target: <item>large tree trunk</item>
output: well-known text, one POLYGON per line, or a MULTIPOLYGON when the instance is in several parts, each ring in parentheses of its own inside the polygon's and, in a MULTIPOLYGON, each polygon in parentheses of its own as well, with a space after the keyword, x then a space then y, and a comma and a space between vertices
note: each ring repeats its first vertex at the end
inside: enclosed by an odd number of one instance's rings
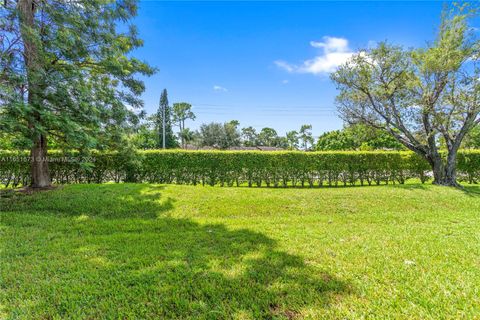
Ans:
POLYGON ((41 95, 42 87, 42 67, 39 49, 37 45, 37 40, 35 32, 35 14, 37 3, 32 0, 19 0, 17 5, 19 11, 21 27, 20 29, 22 38, 24 45, 24 53, 28 84, 28 102, 33 114, 33 120, 29 124, 32 134, 31 165, 31 188, 42 188, 49 187, 51 183, 47 157, 47 136, 43 133, 39 133, 38 129, 42 124, 42 120, 40 112, 42 101, 41 95))
POLYGON ((47 155, 47 140, 45 135, 40 135, 35 141, 33 146, 31 150, 31 188, 42 188, 49 187, 51 184, 47 155))
POLYGON ((433 184, 445 186, 460 187, 460 185, 457 181, 456 176, 456 162, 457 150, 450 150, 445 164, 440 155, 429 161, 432 167, 434 179, 433 184))

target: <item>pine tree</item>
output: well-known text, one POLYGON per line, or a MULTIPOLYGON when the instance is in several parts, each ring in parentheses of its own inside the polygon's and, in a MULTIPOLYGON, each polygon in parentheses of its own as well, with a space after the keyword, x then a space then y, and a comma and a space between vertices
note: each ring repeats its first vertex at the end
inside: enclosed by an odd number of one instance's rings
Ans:
POLYGON ((158 109, 154 119, 155 123, 155 129, 157 133, 158 137, 157 146, 159 148, 174 148, 178 147, 178 143, 172 129, 172 109, 169 105, 167 89, 164 89, 161 95, 158 109), (163 118, 165 114, 165 130, 163 128, 164 123, 163 118), (164 132, 165 132, 165 146, 163 142, 164 138, 164 132))
POLYGON ((49 141, 53 137, 73 148, 95 147, 98 140, 107 141, 109 135, 118 137, 121 130, 129 127, 129 122, 135 118, 134 108, 141 108, 143 104, 139 97, 144 90, 144 83, 136 79, 137 75, 150 75, 155 71, 145 63, 130 56, 129 52, 142 45, 134 26, 130 26, 126 32, 116 30, 119 24, 126 26, 135 15, 137 8, 135 0, 104 1, 100 0, 57 1, 53 0, 4 0, 0 12, 0 105, 0 129, 25 139, 31 151, 31 187, 50 187, 51 179, 46 159, 49 141))

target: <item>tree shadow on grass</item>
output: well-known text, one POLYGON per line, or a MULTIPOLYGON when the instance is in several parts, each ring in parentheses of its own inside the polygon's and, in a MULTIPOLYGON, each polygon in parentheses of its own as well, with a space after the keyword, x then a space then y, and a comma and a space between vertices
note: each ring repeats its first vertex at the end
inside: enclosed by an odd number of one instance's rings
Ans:
POLYGON ((480 185, 473 185, 469 184, 471 185, 463 185, 463 188, 462 188, 457 189, 461 191, 466 195, 472 197, 480 197, 480 185))
POLYGON ((384 187, 396 188, 399 189, 412 191, 423 190, 428 190, 429 185, 424 184, 420 183, 413 183, 409 184, 399 184, 381 185, 384 187))
POLYGON ((166 188, 161 185, 137 184, 123 183, 125 184, 98 184, 61 186, 56 190, 37 193, 33 196, 18 194, 7 199, 0 199, 0 211, 33 212, 44 215, 69 216, 77 216, 82 215, 90 217, 114 219, 148 218, 155 219, 161 214, 173 208, 173 198, 163 198, 161 192, 166 188))
POLYGON ((305 312, 322 313, 334 302, 352 291, 350 285, 326 272, 320 267, 306 264, 301 257, 279 249, 276 241, 263 234, 246 229, 232 229, 220 224, 202 224, 191 220, 171 217, 168 213, 176 203, 174 199, 161 199, 162 188, 145 185, 130 185, 124 190, 118 184, 88 188, 80 187, 54 191, 48 197, 34 194, 32 203, 25 198, 17 200, 19 211, 10 209, 1 221, 5 240, 3 246, 5 261, 1 263, 6 312, 23 318, 53 318, 206 319, 229 319, 233 318, 256 319, 286 319, 301 318, 305 312), (27 203, 33 204, 47 214, 28 214, 27 203), (97 208, 86 215, 84 209, 86 199, 90 199, 87 209, 97 208), (102 191, 110 197, 104 202, 97 194, 102 191), (65 203, 53 205, 53 201, 69 198, 65 203), (97 207, 110 205, 110 212, 97 207))
MULTIPOLYGON (((419 190, 432 190, 430 187, 434 185, 430 182, 422 184, 423 183, 413 183, 389 185, 380 185, 384 187, 396 188, 404 190, 410 190, 414 191, 419 190)), ((444 186, 440 188, 443 188, 461 191, 470 196, 480 196, 480 185, 466 184, 462 184, 461 187, 456 188, 454 187, 450 187, 444 186)))

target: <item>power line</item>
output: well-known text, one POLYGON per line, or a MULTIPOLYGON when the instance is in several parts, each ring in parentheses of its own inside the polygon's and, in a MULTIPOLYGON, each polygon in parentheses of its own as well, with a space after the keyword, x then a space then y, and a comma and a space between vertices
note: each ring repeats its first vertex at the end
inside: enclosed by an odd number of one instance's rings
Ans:
POLYGON ((192 103, 193 108, 198 107, 212 109, 222 109, 241 108, 250 107, 248 108, 263 109, 272 109, 276 110, 283 109, 289 110, 304 109, 336 110, 337 109, 332 107, 318 106, 312 106, 314 105, 306 106, 301 105, 297 106, 275 105, 277 106, 271 105, 261 105, 263 106, 255 105, 234 105, 220 104, 222 105, 216 104, 203 104, 192 103))
MULTIPOLYGON (((295 117, 293 118, 303 117, 305 118, 312 117, 338 116, 340 114, 333 112, 326 112, 324 113, 249 113, 248 115, 251 117, 274 117, 278 118, 287 117, 295 117)), ((244 116, 244 114, 237 112, 214 112, 216 113, 208 112, 197 112, 194 114, 201 116, 229 116, 227 115, 236 116, 244 116)))
MULTIPOLYGON (((258 111, 263 112, 317 112, 334 112, 338 110, 334 109, 260 109, 256 108, 258 109, 249 109, 248 108, 248 112, 254 112, 258 111)), ((236 112, 240 111, 243 112, 247 111, 243 108, 241 109, 225 108, 194 108, 193 110, 196 112, 204 111, 211 112, 221 112, 225 111, 232 112, 236 112)))
POLYGON ((320 116, 322 115, 337 114, 337 109, 315 109, 293 108, 254 108, 247 111, 243 108, 212 108, 204 107, 202 108, 194 108, 193 111, 197 114, 211 115, 215 115, 242 114, 246 112, 250 114, 274 116, 313 116, 317 115, 320 116))
POLYGON ((198 109, 193 111, 198 112, 207 112, 211 113, 222 112, 246 112, 250 113, 254 112, 273 113, 305 113, 307 114, 321 112, 337 112, 337 110, 304 110, 306 109, 293 110, 279 109, 281 110, 269 109, 255 109, 251 110, 237 109, 215 109, 217 110, 211 109, 198 109))

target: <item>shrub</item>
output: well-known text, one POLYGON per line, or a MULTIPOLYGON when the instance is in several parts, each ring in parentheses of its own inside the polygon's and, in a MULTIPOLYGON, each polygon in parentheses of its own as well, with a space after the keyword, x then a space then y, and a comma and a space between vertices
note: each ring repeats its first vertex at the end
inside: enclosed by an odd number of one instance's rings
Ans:
MULTIPOLYGON (((421 158, 411 152, 381 151, 354 151, 300 152, 290 151, 272 152, 250 151, 196 151, 174 150, 148 150, 150 151, 112 152, 92 152, 86 156, 75 152, 66 152, 53 151, 49 153, 50 167, 53 181, 60 184, 70 183, 135 182, 192 184, 230 186, 268 186, 279 187, 294 186, 311 187, 315 186, 360 185, 403 183, 410 178, 417 178, 424 182, 428 179, 429 165, 421 158)), ((0 183, 6 186, 16 186, 29 183, 29 164, 28 153, 22 152, 0 151, 0 183)), ((458 158, 458 169, 459 179, 476 184, 480 178, 480 151, 461 151, 458 158)))

